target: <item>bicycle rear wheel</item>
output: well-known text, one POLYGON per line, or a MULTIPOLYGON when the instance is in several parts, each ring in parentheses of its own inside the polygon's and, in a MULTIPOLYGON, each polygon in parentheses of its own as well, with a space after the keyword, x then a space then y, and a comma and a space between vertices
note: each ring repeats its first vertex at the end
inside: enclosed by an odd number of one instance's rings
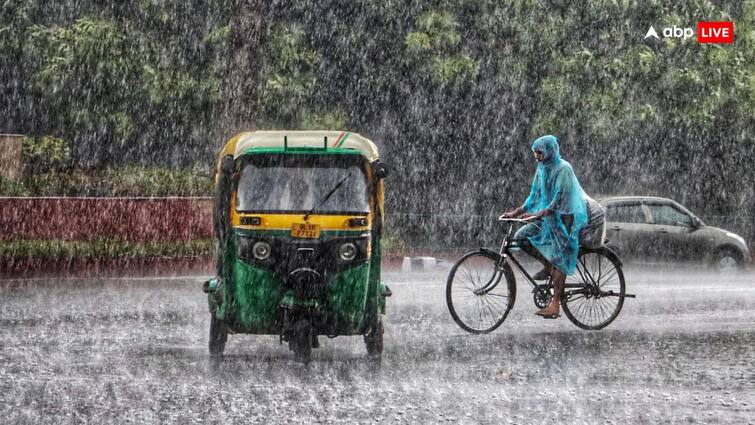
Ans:
POLYGON ((610 250, 603 248, 595 250, 582 250, 579 255, 575 272, 567 277, 562 303, 563 310, 570 321, 580 328, 588 330, 598 330, 605 327, 615 320, 622 308, 625 297, 625 281, 620 261, 610 250))
POLYGON ((463 329, 471 333, 478 334, 493 332, 504 321, 514 304, 516 293, 516 287, 513 273, 507 262, 501 260, 499 255, 491 251, 475 251, 465 255, 452 267, 447 281, 446 292, 446 299, 449 312, 456 323, 463 329))

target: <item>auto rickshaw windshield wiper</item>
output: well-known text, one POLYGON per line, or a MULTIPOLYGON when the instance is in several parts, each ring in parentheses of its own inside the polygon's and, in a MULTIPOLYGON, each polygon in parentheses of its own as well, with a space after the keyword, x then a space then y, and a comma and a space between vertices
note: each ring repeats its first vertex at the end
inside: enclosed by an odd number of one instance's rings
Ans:
POLYGON ((346 176, 337 183, 323 198, 317 205, 307 212, 304 216, 304 220, 306 221, 310 215, 326 202, 343 184, 352 174, 350 171, 346 176))

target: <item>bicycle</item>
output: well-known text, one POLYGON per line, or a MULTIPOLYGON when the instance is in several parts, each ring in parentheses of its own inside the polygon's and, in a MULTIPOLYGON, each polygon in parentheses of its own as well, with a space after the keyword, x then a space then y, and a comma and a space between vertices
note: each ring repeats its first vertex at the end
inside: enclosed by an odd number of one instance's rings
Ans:
MULTIPOLYGON (((446 286, 446 302, 452 318, 462 329, 475 334, 490 333, 501 325, 513 307, 516 297, 516 283, 512 263, 532 286, 533 300, 538 309, 548 305, 553 294, 553 286, 550 279, 545 283, 538 284, 511 253, 511 249, 520 246, 511 236, 515 223, 531 223, 522 219, 498 218, 503 222, 509 224, 498 252, 482 247, 461 257, 451 269, 446 286)), ((635 294, 626 294, 626 286, 621 262, 614 252, 604 246, 596 249, 580 248, 575 272, 567 277, 561 301, 561 306, 568 319, 578 327, 588 330, 599 330, 613 322, 621 311, 625 298, 635 298, 635 294)))

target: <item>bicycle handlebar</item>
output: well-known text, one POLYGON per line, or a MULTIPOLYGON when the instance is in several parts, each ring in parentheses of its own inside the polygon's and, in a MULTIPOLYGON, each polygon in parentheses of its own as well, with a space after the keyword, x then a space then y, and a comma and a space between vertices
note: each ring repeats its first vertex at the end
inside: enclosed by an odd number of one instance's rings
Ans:
POLYGON ((505 222, 524 222, 526 221, 522 219, 512 218, 504 218, 503 216, 499 216, 498 219, 498 221, 505 222))
POLYGON ((530 223, 535 222, 540 220, 540 218, 530 219, 509 218, 504 218, 503 216, 499 216, 497 220, 503 222, 524 223, 530 223))

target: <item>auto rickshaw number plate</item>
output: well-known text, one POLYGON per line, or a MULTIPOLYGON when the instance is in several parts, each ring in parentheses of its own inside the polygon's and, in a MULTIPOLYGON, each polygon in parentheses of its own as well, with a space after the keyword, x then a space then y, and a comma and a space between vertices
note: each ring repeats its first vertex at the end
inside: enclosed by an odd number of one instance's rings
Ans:
POLYGON ((320 234, 320 225, 307 223, 293 223, 291 232, 291 236, 295 238, 319 238, 320 234))

